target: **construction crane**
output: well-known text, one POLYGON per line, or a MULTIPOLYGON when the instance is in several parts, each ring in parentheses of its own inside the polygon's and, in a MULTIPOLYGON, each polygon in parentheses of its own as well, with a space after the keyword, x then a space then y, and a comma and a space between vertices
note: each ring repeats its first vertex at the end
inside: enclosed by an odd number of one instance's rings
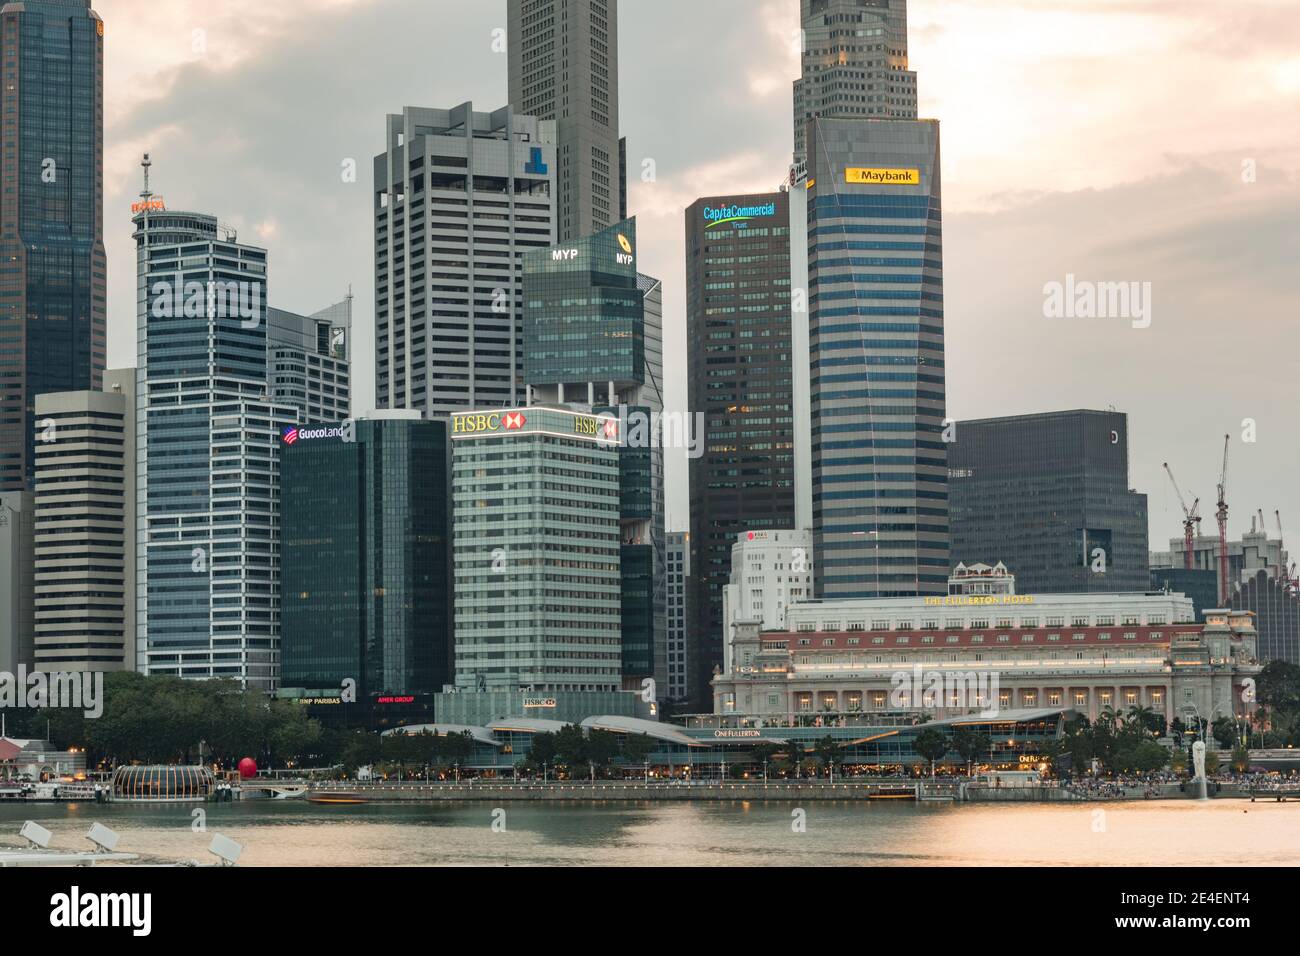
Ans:
POLYGON ((1199 524, 1201 520, 1199 513, 1199 498, 1195 499, 1191 507, 1189 508, 1167 461, 1164 467, 1174 488, 1184 515, 1183 525, 1185 549, 1185 568, 1191 570, 1194 566, 1194 539, 1199 533, 1199 524))
POLYGON ((1278 550, 1278 576, 1285 591, 1294 592, 1300 585, 1296 578, 1296 562, 1291 562, 1290 566, 1285 565, 1287 556, 1284 545, 1284 537, 1280 511, 1275 510, 1275 518, 1279 535, 1278 550))
POLYGON ((1225 436, 1221 477, 1217 487, 1218 497, 1216 515, 1219 533, 1219 588, 1220 606, 1226 608, 1230 598, 1228 587, 1228 563, 1227 532, 1228 508, 1226 497, 1230 440, 1230 434, 1225 436))

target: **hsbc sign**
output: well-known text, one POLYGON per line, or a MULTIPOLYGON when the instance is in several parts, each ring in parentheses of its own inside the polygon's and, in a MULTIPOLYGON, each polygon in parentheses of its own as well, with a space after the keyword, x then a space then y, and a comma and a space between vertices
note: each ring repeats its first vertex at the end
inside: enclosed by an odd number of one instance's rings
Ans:
POLYGON ((527 422, 524 412, 508 412, 506 413, 479 413, 452 416, 452 435, 460 435, 521 430, 527 422))

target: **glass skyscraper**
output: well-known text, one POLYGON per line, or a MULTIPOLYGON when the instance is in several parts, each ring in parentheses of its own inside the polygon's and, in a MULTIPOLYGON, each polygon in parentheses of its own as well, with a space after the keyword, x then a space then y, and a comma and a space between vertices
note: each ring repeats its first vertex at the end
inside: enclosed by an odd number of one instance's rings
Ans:
POLYGON ((708 684, 713 668, 723 662, 723 589, 730 579, 732 548, 737 534, 746 530, 791 528, 794 523, 794 462, 789 192, 717 196, 697 200, 685 212, 687 297, 689 409, 703 415, 708 442, 701 456, 690 459, 690 617, 688 690, 701 708, 711 699, 708 684))
POLYGON ((281 441, 281 610, 282 687, 338 694, 347 679, 355 682, 358 701, 372 709, 395 697, 429 697, 451 681, 449 579, 449 501, 446 421, 421 421, 417 411, 378 412, 357 421, 287 430, 281 441))
POLYGON ((0 6, 0 61, 4 72, 3 103, 5 118, 0 127, 0 179, 5 184, 0 204, 0 428, 0 490, 32 489, 34 477, 34 400, 41 393, 101 389, 106 357, 106 260, 103 239, 103 22, 85 0, 25 0, 0 6))
POLYGON ((944 441, 945 385, 940 140, 937 121, 820 119, 807 124, 808 160, 806 191, 811 508, 818 598, 892 597, 946 594, 949 560, 947 448, 944 441))
POLYGON ((637 271, 637 231, 633 218, 579 240, 527 254, 524 263, 525 335, 525 375, 531 402, 562 405, 619 415, 621 570, 623 585, 622 648, 624 677, 631 688, 647 677, 667 687, 666 549, 664 515, 663 432, 659 416, 663 412, 662 297, 660 281, 637 271))

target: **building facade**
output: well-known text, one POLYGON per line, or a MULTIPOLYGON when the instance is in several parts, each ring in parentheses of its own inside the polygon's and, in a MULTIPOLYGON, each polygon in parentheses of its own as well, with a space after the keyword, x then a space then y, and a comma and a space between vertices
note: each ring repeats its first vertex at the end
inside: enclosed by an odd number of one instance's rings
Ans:
POLYGON ((211 215, 165 211, 146 197, 147 207, 135 217, 138 261, 137 527, 137 666, 146 672, 198 679, 230 677, 251 688, 274 691, 278 677, 279 599, 279 446, 282 430, 297 423, 303 409, 269 400, 266 305, 267 250, 242 244, 211 215))
POLYGON ((626 146, 619 133, 618 0, 512 0, 507 6, 510 105, 516 113, 554 122, 556 131, 556 182, 558 240, 565 242, 598 232, 626 218, 626 146))
POLYGON ((1124 413, 1081 410, 958 422, 948 448, 952 518, 952 554, 965 562, 1003 560, 1015 570, 1021 589, 1036 593, 1071 593, 1136 591, 1149 589, 1147 496, 1131 491, 1128 481, 1127 417, 1124 413))
POLYGON ((805 130, 808 122, 818 117, 917 119, 916 74, 908 69, 907 0, 801 0, 800 11, 803 42, 801 77, 794 82, 795 164, 807 161, 805 130))
POLYGON ((35 501, 31 491, 0 492, 0 672, 17 673, 19 665, 32 666, 34 662, 34 545, 35 501))
POLYGON ((697 699, 706 695, 712 669, 721 663, 724 643, 723 590, 728 581, 733 541, 744 530, 789 528, 795 526, 792 330, 790 193, 782 190, 768 194, 716 196, 699 199, 685 211, 688 351, 688 408, 703 417, 705 444, 689 463, 692 560, 690 669, 687 680, 697 699))
MULTIPOLYGON (((791 268, 807 271, 811 519, 817 556, 817 594, 826 598, 944 594, 949 567, 948 449, 943 439, 946 405, 939 123, 932 121, 820 118, 808 122, 806 258, 791 268)), ((804 360, 797 346, 795 362, 804 360)))
POLYGON ((637 225, 632 219, 550 250, 538 250, 525 256, 525 375, 530 402, 564 405, 587 412, 616 414, 619 445, 623 678, 630 688, 652 678, 659 687, 667 684, 667 661, 664 445, 677 438, 664 430, 662 296, 660 281, 637 272, 637 225))
MULTIPOLYGON (((1227 541, 1228 574, 1227 579, 1233 592, 1254 579, 1261 570, 1270 578, 1283 578, 1292 576, 1290 570, 1292 561, 1280 537, 1273 539, 1252 517, 1250 530, 1242 533, 1240 539, 1227 541)), ((1192 554, 1192 570, 1219 572, 1221 560, 1219 537, 1215 535, 1197 535, 1193 537, 1192 554)), ((1169 539, 1169 551, 1149 553, 1151 569, 1186 569, 1186 540, 1180 537, 1169 539)))
POLYGON ((350 294, 343 301, 310 316, 305 316, 273 308, 268 309, 268 364, 270 397, 278 404, 299 406, 302 410, 301 424, 333 423, 349 417, 351 410, 350 344, 351 336, 352 298, 350 294))
POLYGON ((6 185, 0 204, 0 255, 9 266, 0 277, 0 341, 15 346, 0 353, 0 491, 32 489, 34 478, 35 397, 46 392, 100 389, 106 361, 106 259, 103 238, 103 123, 104 23, 85 0, 25 0, 0 6, 0 43, 5 83, 2 97, 6 119, 0 130, 0 177, 6 185))
MULTIPOLYGON (((1294 589, 1261 569, 1235 589, 1230 606, 1235 610, 1253 613, 1258 636, 1259 658, 1265 662, 1279 660, 1300 666, 1300 597, 1294 589)), ((1198 573, 1209 575, 1213 572, 1203 571, 1198 573)))
MULTIPOLYGON (((1191 569, 1179 568, 1152 568, 1150 572, 1151 589, 1181 593, 1192 599, 1197 620, 1202 620, 1205 611, 1216 608, 1218 601, 1218 574, 1211 570, 1191 569)), ((1260 643, 1261 657, 1266 646, 1262 627, 1257 623, 1257 629, 1260 633, 1260 643)))
POLYGON ((455 625, 455 687, 461 693, 520 692, 546 699, 565 693, 615 693, 622 685, 619 450, 615 416, 585 414, 553 406, 457 413, 451 419, 455 625))
POLYGON ((824 601, 792 606, 785 631, 762 631, 756 624, 737 627, 731 672, 714 679, 715 712, 750 714, 851 713, 920 710, 938 717, 1041 707, 1070 709, 1093 720, 1109 711, 1122 713, 1143 706, 1170 722, 1193 708, 1202 715, 1242 715, 1253 706, 1245 684, 1261 671, 1251 614, 1220 610, 1207 613, 1205 623, 1195 623, 1191 601, 1180 594, 1141 593, 1133 594, 963 595, 895 601, 824 601))
POLYGON ((37 397, 36 408, 42 427, 36 447, 35 606, 35 667, 49 672, 135 670, 135 560, 136 556, 135 433, 136 371, 132 368, 105 372, 105 392, 48 393, 37 397))
POLYGON ((330 426, 290 430, 282 439, 281 608, 282 696, 291 688, 308 697, 339 696, 350 680, 355 702, 372 712, 397 698, 416 698, 427 704, 452 679, 446 422, 421 421, 418 411, 384 412, 330 426))
POLYGON ((667 591, 667 675, 666 698, 674 703, 687 699, 687 649, 690 626, 687 597, 691 578, 690 532, 669 532, 666 537, 667 569, 666 573, 667 591))
POLYGON ((793 604, 813 598, 814 581, 812 532, 797 530, 756 530, 739 533, 732 547, 730 582, 724 587, 723 634, 724 651, 722 672, 732 671, 731 649, 736 627, 742 623, 758 623, 763 630, 780 630, 785 627, 787 611, 793 604))
POLYGON ((551 247, 555 240, 555 165, 554 124, 514 113, 509 107, 482 114, 467 103, 450 110, 410 108, 387 117, 387 151, 374 159, 376 405, 380 408, 416 408, 431 418, 469 407, 500 408, 523 402, 522 257, 530 249, 551 247))

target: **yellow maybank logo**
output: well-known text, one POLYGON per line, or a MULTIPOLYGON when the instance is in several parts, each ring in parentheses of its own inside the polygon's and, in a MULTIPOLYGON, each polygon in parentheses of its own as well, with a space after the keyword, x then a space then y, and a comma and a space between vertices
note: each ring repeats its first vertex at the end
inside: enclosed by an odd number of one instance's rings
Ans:
POLYGON ((846 183, 855 184, 884 185, 920 185, 920 169, 872 168, 848 167, 844 170, 846 183))

